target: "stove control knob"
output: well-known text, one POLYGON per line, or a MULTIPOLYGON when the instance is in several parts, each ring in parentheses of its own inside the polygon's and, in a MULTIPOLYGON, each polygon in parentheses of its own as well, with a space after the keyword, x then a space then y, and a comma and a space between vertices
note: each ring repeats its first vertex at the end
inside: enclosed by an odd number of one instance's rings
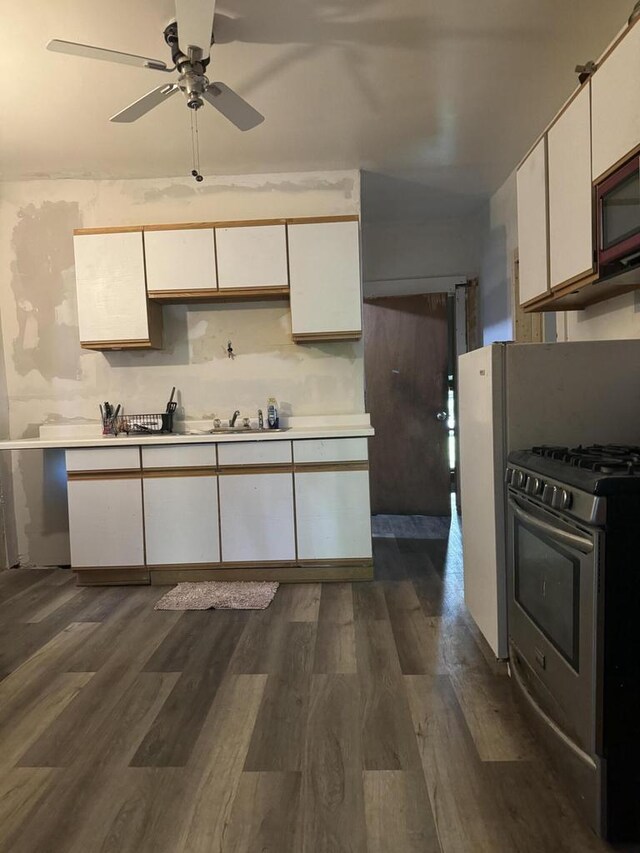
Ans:
POLYGON ((553 508, 560 509, 565 509, 569 507, 571 503, 571 494, 567 490, 556 487, 555 486, 551 504, 553 508))
POLYGON ((519 470, 515 470, 513 474, 512 480, 512 484, 517 488, 522 488, 525 482, 526 476, 523 471, 519 470))
POLYGON ((554 497, 554 493, 557 491, 556 487, 549 484, 545 484, 543 489, 542 496, 542 502, 547 505, 552 505, 554 497))
POLYGON ((512 468, 507 467, 505 471, 505 483, 509 486, 512 482, 514 471, 512 468))
POLYGON ((539 478, 530 476, 527 479, 525 490, 528 495, 532 496, 536 496, 540 493, 542 486, 542 482, 539 478))

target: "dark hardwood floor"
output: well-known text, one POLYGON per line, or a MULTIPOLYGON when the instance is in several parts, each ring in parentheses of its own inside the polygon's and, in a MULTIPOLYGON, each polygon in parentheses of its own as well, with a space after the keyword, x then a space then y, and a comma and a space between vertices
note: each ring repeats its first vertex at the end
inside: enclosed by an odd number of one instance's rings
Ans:
POLYGON ((76 588, 71 574, 62 570, 17 570, 0 573, 0 850, 10 853, 240 853, 594 853, 609 850, 580 822, 513 704, 507 674, 488 657, 462 605, 460 544, 455 519, 451 539, 396 538, 388 532, 375 541, 376 579, 373 583, 282 585, 269 609, 262 612, 158 612, 152 608, 163 588, 76 588))

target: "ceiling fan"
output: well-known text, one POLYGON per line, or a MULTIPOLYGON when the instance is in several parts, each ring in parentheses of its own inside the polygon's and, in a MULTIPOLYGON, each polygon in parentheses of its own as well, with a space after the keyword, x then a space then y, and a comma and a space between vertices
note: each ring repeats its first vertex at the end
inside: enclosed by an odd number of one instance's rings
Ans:
POLYGON ((190 109, 197 112, 207 101, 239 129, 245 131, 254 128, 264 120, 263 116, 223 82, 210 82, 204 73, 210 61, 210 50, 213 43, 213 29, 215 0, 175 0, 176 10, 176 20, 168 24, 164 31, 164 38, 171 50, 173 67, 169 68, 164 61, 113 50, 56 39, 48 41, 47 50, 78 56, 136 66, 167 73, 178 72, 177 80, 158 86, 110 118, 114 122, 126 123, 135 121, 178 92, 182 92, 190 109))

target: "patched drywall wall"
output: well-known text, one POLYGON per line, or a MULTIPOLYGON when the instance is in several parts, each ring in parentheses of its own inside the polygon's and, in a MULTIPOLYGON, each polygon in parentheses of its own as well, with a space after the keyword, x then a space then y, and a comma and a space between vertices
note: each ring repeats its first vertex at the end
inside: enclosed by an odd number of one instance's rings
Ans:
MULTIPOLYGON (((156 223, 349 214, 360 213, 360 188, 358 171, 209 177, 200 185, 187 178, 116 181, 59 180, 6 183, 0 187, 0 266, 6 283, 0 293, 0 308, 8 406, 3 437, 36 437, 41 423, 97 420, 100 400, 122 402, 129 411, 163 411, 172 386, 178 387, 179 416, 190 418, 228 417, 236 408, 253 416, 272 394, 278 398, 284 411, 296 414, 356 413, 364 410, 362 343, 293 344, 287 302, 214 305, 173 305, 164 307, 164 349, 156 352, 92 352, 79 349, 72 237, 73 228, 156 223), (232 340, 235 359, 227 358, 227 341, 232 340)), ((12 454, 13 489, 19 557, 23 564, 68 564, 69 552, 63 453, 31 451, 12 454)))

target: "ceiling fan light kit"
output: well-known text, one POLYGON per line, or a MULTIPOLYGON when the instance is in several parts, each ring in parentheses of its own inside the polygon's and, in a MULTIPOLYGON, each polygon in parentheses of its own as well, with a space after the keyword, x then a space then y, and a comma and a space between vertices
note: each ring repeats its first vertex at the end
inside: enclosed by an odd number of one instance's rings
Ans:
POLYGON ((254 128, 264 120, 263 116, 223 82, 210 82, 205 72, 210 60, 210 50, 214 41, 213 30, 215 0, 176 0, 176 20, 169 23, 164 30, 164 38, 171 51, 173 67, 169 68, 163 61, 133 54, 72 42, 54 39, 47 44, 47 50, 71 55, 130 65, 166 73, 178 72, 177 80, 156 87, 111 117, 113 123, 130 123, 137 120, 178 92, 182 92, 192 113, 191 131, 192 135, 193 168, 191 174, 199 183, 203 180, 199 167, 197 112, 206 101, 240 130, 245 131, 254 128))

